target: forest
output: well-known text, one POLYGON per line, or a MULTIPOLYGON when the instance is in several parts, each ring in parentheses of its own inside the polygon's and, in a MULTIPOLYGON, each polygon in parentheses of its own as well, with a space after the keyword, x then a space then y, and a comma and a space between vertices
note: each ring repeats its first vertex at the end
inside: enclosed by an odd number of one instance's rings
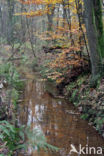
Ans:
POLYGON ((90 156, 104 155, 104 0, 4 0, 0 0, 0 156, 80 156, 90 156))

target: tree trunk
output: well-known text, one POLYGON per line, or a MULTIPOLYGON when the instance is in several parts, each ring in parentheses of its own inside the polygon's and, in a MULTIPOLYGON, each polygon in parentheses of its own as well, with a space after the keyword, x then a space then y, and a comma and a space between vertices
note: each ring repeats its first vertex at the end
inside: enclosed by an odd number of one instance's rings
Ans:
POLYGON ((94 16, 95 20, 96 30, 98 37, 99 48, 101 53, 101 56, 104 57, 104 39, 103 26, 102 11, 102 5, 101 0, 93 0, 94 10, 94 16))
POLYGON ((81 32, 81 36, 80 34, 79 38, 80 52, 80 57, 82 54, 83 49, 84 51, 83 40, 86 48, 86 51, 88 55, 89 58, 89 52, 88 48, 85 34, 83 28, 82 24, 84 24, 83 15, 83 7, 81 3, 80 4, 80 0, 76 0, 75 2, 76 4, 76 8, 78 17, 79 25, 79 32, 81 32))
POLYGON ((13 21, 14 7, 14 0, 7 0, 8 8, 8 28, 7 39, 9 44, 11 44, 13 40, 13 26, 14 28, 13 21))
POLYGON ((95 77, 100 74, 102 67, 102 63, 101 52, 99 42, 99 38, 98 38, 100 35, 100 33, 98 37, 98 33, 99 29, 97 25, 97 22, 99 22, 97 17, 95 17, 96 9, 97 6, 96 5, 95 1, 98 1, 96 0, 84 0, 85 8, 85 22, 87 34, 89 47, 90 49, 90 57, 92 69, 92 79, 93 77, 94 81, 97 81, 94 79, 96 79, 95 77))
POLYGON ((47 14, 48 20, 48 31, 52 31, 53 20, 55 7, 53 6, 55 5, 48 5, 48 10, 49 8, 50 13, 47 14))

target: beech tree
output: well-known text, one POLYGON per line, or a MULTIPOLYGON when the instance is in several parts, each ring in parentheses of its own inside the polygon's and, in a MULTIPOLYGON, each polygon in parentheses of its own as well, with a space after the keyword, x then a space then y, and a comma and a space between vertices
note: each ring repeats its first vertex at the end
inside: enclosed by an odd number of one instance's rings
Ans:
POLYGON ((101 73, 102 69, 102 59, 104 56, 104 45, 103 28, 102 15, 102 11, 101 0, 84 0, 85 12, 85 22, 87 34, 89 47, 90 51, 90 57, 92 69, 92 78, 93 82, 96 82, 97 79, 99 74, 101 73))

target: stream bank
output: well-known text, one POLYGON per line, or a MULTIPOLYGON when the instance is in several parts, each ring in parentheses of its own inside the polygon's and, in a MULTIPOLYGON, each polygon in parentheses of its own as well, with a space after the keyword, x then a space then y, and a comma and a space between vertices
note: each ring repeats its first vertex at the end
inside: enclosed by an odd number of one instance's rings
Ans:
POLYGON ((16 124, 16 114, 18 102, 21 96, 21 94, 24 84, 19 73, 18 74, 17 69, 13 63, 9 62, 5 63, 4 65, 3 61, 1 64, 0 62, 0 154, 3 156, 10 156, 14 154, 15 154, 16 149, 20 143, 21 139, 22 141, 22 137, 20 137, 20 130, 22 133, 22 127, 19 129, 16 124))
MULTIPOLYGON (((47 79, 55 84, 58 89, 58 93, 63 97, 67 99, 68 99, 69 102, 73 103, 76 108, 78 108, 78 109, 81 114, 81 118, 88 121, 98 132, 100 134, 103 136, 104 136, 104 77, 99 78, 98 82, 96 87, 91 87, 91 75, 90 70, 88 65, 84 67, 82 65, 78 68, 74 69, 73 67, 72 70, 69 74, 68 72, 59 79, 63 78, 62 79, 62 82, 58 82, 57 84, 57 75, 53 78, 54 72, 55 74, 58 72, 55 72, 51 71, 51 67, 49 65, 49 60, 51 63, 53 59, 54 61, 55 54, 53 55, 49 53, 43 55, 43 51, 41 55, 44 57, 39 56, 39 61, 33 61, 33 67, 34 71, 38 71, 44 79, 47 79)), ((62 70, 61 66, 60 68, 59 67, 60 71, 62 70)), ((56 96, 55 94, 54 97, 56 96)))
POLYGON ((104 78, 99 79, 98 83, 96 88, 92 88, 90 85, 90 74, 88 75, 82 75, 77 78, 77 80, 73 81, 73 82, 66 86, 65 86, 64 90, 64 94, 69 100, 71 102, 76 106, 81 114, 81 118, 88 121, 98 132, 100 134, 104 137, 104 78))

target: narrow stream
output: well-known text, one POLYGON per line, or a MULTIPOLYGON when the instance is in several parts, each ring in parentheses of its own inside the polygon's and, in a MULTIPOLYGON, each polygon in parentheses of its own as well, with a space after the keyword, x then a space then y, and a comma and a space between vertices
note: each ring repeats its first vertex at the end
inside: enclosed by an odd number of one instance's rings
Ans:
MULTIPOLYGON (((36 156, 70 156, 71 143, 72 145, 73 143, 77 150, 78 149, 80 144, 85 147, 87 143, 89 147, 93 147, 97 148, 98 146, 103 147, 104 143, 104 141, 102 137, 95 131, 95 129, 90 126, 86 121, 81 120, 79 115, 76 111, 73 105, 67 102, 63 99, 61 98, 55 98, 51 96, 47 90, 50 88, 51 92, 55 93, 56 91, 55 87, 51 85, 51 84, 41 80, 39 77, 34 78, 34 73, 30 73, 26 75, 27 80, 25 90, 23 103, 20 104, 19 113, 20 114, 19 119, 21 123, 25 125, 29 125, 33 128, 37 127, 43 131, 47 139, 48 143, 49 143, 58 147, 61 149, 59 152, 48 152, 46 153, 42 151, 39 153, 34 152, 30 150, 28 150, 27 155, 36 156)), ((82 154, 80 155, 89 156, 97 156, 98 154, 82 154)), ((71 154, 72 156, 76 156, 79 154, 73 153, 71 154)), ((19 156, 23 155, 24 154, 20 154, 19 156)))

